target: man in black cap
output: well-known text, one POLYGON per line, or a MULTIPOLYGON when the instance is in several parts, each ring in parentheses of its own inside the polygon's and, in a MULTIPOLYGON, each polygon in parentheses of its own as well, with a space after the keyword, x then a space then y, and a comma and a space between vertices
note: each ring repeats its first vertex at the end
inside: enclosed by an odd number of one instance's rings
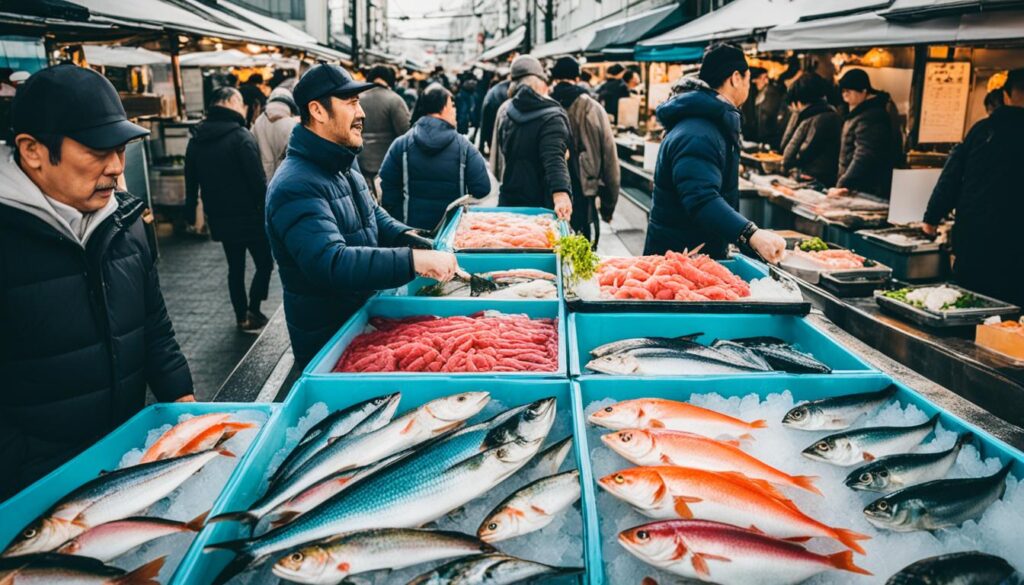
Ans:
POLYGON ((865 193, 884 198, 889 198, 893 169, 902 158, 902 138, 897 111, 888 93, 873 88, 866 72, 861 69, 852 69, 844 74, 839 81, 842 98, 849 108, 842 130, 836 187, 828 191, 830 196, 846 196, 852 191, 865 193))
POLYGON ((396 287, 411 281, 417 274, 442 281, 450 280, 458 266, 452 253, 408 248, 416 242, 412 229, 393 218, 374 201, 355 160, 363 145, 362 129, 365 115, 359 104, 359 94, 375 85, 357 82, 339 65, 321 64, 310 69, 295 86, 293 94, 300 111, 300 125, 293 130, 286 156, 268 187, 266 221, 273 254, 278 263, 284 290, 284 305, 296 366, 303 367, 344 323, 375 291, 396 287))
POLYGON ((597 88, 596 92, 599 100, 604 106, 607 113, 613 121, 617 120, 618 108, 618 104, 621 99, 630 95, 630 90, 623 78, 627 69, 620 64, 616 63, 607 68, 606 73, 606 80, 597 88))
POLYGON ((1024 180, 1024 68, 1010 71, 1002 89, 1005 101, 988 116, 974 124, 961 144, 954 149, 947 161, 932 194, 924 218, 926 233, 935 234, 937 225, 955 208, 956 213, 951 242, 955 253, 954 275, 958 284, 970 289, 1024 307, 1024 255, 1020 255, 1020 227, 1024 212, 1024 197, 1020 196, 1024 180))
POLYGON ((0 466, 0 500, 54 469, 144 407, 147 385, 161 401, 193 400, 191 375, 173 333, 142 222, 143 201, 117 190, 124 169, 125 143, 148 135, 148 131, 129 122, 115 88, 102 75, 67 63, 42 70, 21 85, 12 104, 13 150, 0 159, 0 320, 0 466))
POLYGON ((679 252, 703 245, 703 251, 715 258, 724 258, 731 243, 750 247, 766 260, 774 263, 781 260, 786 241, 775 233, 760 229, 738 212, 738 182, 740 123, 739 107, 746 101, 750 89, 749 69, 743 52, 734 46, 723 44, 712 47, 705 55, 697 78, 684 77, 675 84, 673 96, 656 109, 656 116, 667 132, 660 148, 654 179, 655 185, 644 254, 663 254, 669 250, 679 252))
POLYGON ((567 111, 572 132, 573 147, 577 155, 577 169, 580 179, 580 191, 574 199, 571 223, 574 230, 587 236, 596 246, 600 232, 595 202, 600 198, 600 217, 610 223, 617 202, 620 185, 620 171, 613 131, 607 114, 599 103, 590 96, 586 89, 579 84, 580 66, 574 58, 567 56, 558 59, 551 70, 551 76, 555 84, 550 96, 567 111))

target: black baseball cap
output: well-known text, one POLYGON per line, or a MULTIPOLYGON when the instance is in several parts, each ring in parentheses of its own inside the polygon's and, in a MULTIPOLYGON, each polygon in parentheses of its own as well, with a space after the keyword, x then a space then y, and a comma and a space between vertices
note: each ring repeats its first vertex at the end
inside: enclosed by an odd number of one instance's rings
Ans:
POLYGON ((332 95, 340 97, 351 97, 376 86, 374 83, 367 83, 355 81, 349 73, 339 65, 333 64, 321 63, 308 70, 301 78, 293 89, 293 98, 300 109, 306 107, 309 102, 328 95, 332 95))
POLYGON ((129 121, 117 91, 106 78, 94 70, 71 64, 61 64, 38 71, 18 86, 11 108, 11 126, 15 135, 23 133, 35 136, 46 135, 63 135, 96 150, 109 150, 149 134, 148 130, 129 121))
POLYGON ((869 77, 865 71, 861 69, 850 69, 839 79, 838 86, 840 90, 870 91, 873 89, 869 77))

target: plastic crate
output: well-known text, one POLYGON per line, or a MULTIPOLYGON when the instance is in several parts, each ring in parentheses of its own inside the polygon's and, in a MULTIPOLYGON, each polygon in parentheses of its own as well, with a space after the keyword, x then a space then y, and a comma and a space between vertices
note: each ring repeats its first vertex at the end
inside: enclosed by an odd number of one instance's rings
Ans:
MULTIPOLYGON (((832 376, 843 373, 862 372, 877 372, 871 366, 844 348, 836 341, 804 318, 790 315, 737 314, 592 314, 574 313, 569 316, 568 327, 571 375, 592 374, 585 367, 592 349, 606 343, 629 338, 654 336, 672 337, 696 333, 703 333, 696 341, 707 344, 718 338, 726 339, 759 336, 771 336, 780 338, 807 352, 833 369, 833 374, 803 374, 802 376, 832 376)), ((783 372, 754 372, 727 375, 738 377, 790 375, 783 372)))
MULTIPOLYGON (((457 250, 454 245, 455 233, 458 225, 461 221, 464 214, 471 213, 490 213, 499 212, 514 213, 524 215, 548 215, 555 216, 554 211, 546 208, 532 207, 506 207, 468 208, 464 206, 459 209, 452 217, 448 224, 443 227, 435 239, 435 249, 447 251, 474 253, 543 253, 550 254, 552 249, 524 248, 506 248, 457 250)), ((557 235, 561 236, 568 235, 568 227, 565 222, 556 222, 557 235)))
MULTIPOLYGON (((295 425, 313 404, 324 402, 330 410, 342 408, 362 400, 397 391, 402 392, 399 413, 439 397, 460 392, 484 390, 490 392, 492 401, 500 401, 504 407, 513 407, 551 396, 557 399, 558 416, 572 418, 568 425, 574 436, 573 456, 582 478, 586 459, 581 451, 578 433, 583 429, 577 397, 571 394, 568 380, 442 380, 424 377, 399 379, 378 377, 352 380, 306 378, 298 382, 275 417, 269 423, 256 448, 244 459, 210 515, 245 509, 261 495, 264 489, 264 479, 273 458, 286 445, 286 431, 295 425)), ((177 584, 210 583, 231 558, 231 554, 222 551, 203 553, 202 548, 208 544, 247 536, 237 523, 215 523, 202 532, 182 565, 177 584)), ((594 535, 584 531, 584 546, 599 546, 594 535)), ((561 438, 552 432, 548 442, 561 438)), ((585 550, 583 559, 592 558, 585 550)), ((529 534, 519 538, 529 539, 529 534)), ((583 582, 582 578, 571 582, 583 582)), ((570 509, 565 513, 576 513, 570 509)), ((483 417, 479 414, 474 421, 483 417)))
POLYGON ((371 300, 345 323, 339 331, 313 359, 304 371, 304 375, 335 377, 360 377, 385 374, 400 377, 418 376, 447 377, 495 377, 564 378, 567 372, 566 341, 563 304, 560 300, 514 300, 497 302, 486 299, 453 299, 445 301, 423 297, 378 297, 371 300), (364 331, 371 317, 384 317, 397 318, 427 315, 442 316, 470 315, 485 310, 496 310, 511 314, 524 314, 534 319, 543 318, 556 318, 559 353, 557 370, 550 372, 501 372, 433 373, 411 372, 333 373, 332 369, 353 339, 364 331))

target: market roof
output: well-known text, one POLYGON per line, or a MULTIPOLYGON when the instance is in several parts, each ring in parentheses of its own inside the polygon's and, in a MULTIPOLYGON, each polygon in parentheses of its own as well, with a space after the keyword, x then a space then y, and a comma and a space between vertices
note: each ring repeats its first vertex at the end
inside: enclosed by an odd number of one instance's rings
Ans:
POLYGON ((698 18, 668 32, 641 42, 639 46, 645 47, 700 44, 718 40, 733 40, 749 38, 762 31, 778 25, 798 22, 804 6, 804 0, 735 0, 721 8, 698 18))
POLYGON ((525 38, 525 27, 519 27, 510 34, 500 39, 490 48, 484 51, 476 60, 479 61, 487 61, 496 59, 511 52, 519 49, 525 38))
POLYGON ((580 53, 589 45, 594 38, 596 31, 606 23, 595 23, 571 32, 556 39, 550 42, 539 45, 535 47, 531 50, 530 54, 538 58, 544 58, 562 55, 568 55, 580 53))
POLYGON ((1023 3, 1019 0, 894 0, 888 9, 880 12, 885 18, 892 20, 903 19, 928 19, 948 15, 961 14, 971 12, 991 11, 1007 8, 1020 7, 1023 3))
POLYGON ((593 39, 586 47, 586 52, 600 52, 608 49, 619 48, 627 48, 631 53, 634 44, 643 39, 666 31, 679 26, 685 20, 681 8, 678 4, 673 4, 611 22, 603 26, 596 31, 593 39))
POLYGON ((170 63, 170 57, 164 54, 138 47, 128 47, 101 45, 83 45, 86 60, 91 65, 114 67, 123 67, 165 64, 170 63))

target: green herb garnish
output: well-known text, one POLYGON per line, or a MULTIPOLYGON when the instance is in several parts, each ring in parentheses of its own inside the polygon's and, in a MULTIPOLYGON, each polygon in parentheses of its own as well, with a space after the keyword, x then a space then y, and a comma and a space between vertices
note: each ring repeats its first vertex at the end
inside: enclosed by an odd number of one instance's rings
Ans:
POLYGON ((592 249, 590 241, 584 236, 576 234, 561 237, 555 242, 554 250, 561 258, 563 262, 571 266, 571 279, 575 282, 588 280, 593 277, 600 260, 596 253, 592 249))
POLYGON ((818 237, 813 237, 802 241, 799 245, 800 250, 807 252, 814 251, 825 251, 829 249, 828 244, 818 237))

